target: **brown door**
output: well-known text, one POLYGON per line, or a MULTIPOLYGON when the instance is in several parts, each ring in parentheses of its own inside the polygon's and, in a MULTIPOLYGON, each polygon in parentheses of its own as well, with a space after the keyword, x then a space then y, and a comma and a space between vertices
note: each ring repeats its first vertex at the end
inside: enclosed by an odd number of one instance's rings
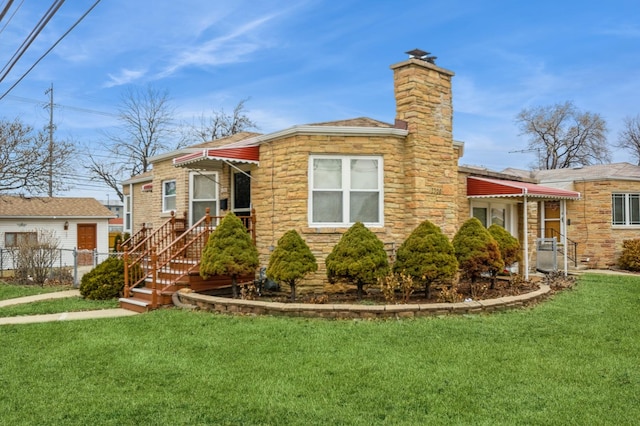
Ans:
POLYGON ((92 255, 95 248, 97 248, 97 224, 78 224, 77 227, 78 245, 77 243, 78 251, 78 265, 92 265, 93 261, 92 255))
POLYGON ((544 203, 545 207, 545 221, 544 225, 545 233, 544 237, 549 238, 556 237, 559 242, 561 240, 560 235, 561 226, 560 217, 560 201, 548 201, 544 203))

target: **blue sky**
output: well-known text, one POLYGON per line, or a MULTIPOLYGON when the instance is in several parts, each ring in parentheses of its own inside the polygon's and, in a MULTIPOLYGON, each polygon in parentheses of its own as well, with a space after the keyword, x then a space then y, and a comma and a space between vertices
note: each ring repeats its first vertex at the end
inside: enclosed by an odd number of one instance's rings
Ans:
MULTIPOLYGON (((248 114, 259 126, 258 132, 268 133, 295 125, 365 116, 388 122, 395 120, 391 64, 407 59, 405 51, 420 47, 438 57, 436 64, 453 72, 454 138, 466 143, 461 164, 479 165, 498 170, 508 167, 527 168, 534 159, 533 153, 512 152, 526 149, 527 141, 519 133, 513 117, 524 108, 573 101, 579 109, 601 114, 607 122, 609 142, 615 141, 624 117, 640 114, 640 6, 637 1, 534 1, 326 0, 198 1, 104 0, 0 102, 0 117, 11 119, 17 116, 35 127, 47 126, 46 90, 54 84, 56 137, 70 139, 101 151, 104 143, 103 131, 113 131, 118 125, 115 115, 123 92, 130 85, 169 90, 178 120, 189 121, 216 108, 230 111, 239 100, 246 98, 248 114)), ((94 0, 67 1, 0 85, 0 96, 93 4, 94 0)), ((0 21, 0 56, 3 66, 52 2, 24 2, 16 14, 0 21)), ((86 182, 79 166, 77 184, 73 193, 105 199, 110 190, 86 182)), ((624 153, 614 151, 613 161, 627 161, 624 153)))

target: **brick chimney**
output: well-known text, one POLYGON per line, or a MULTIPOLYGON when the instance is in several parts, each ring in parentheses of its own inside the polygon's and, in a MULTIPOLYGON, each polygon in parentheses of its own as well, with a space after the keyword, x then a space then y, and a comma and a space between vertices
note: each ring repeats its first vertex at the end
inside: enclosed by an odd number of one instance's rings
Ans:
POLYGON ((409 59, 391 66, 394 73, 394 88, 396 103, 396 121, 405 122, 409 133, 405 143, 405 182, 407 206, 407 219, 413 228, 426 219, 441 227, 445 234, 452 237, 458 225, 458 199, 457 171, 458 151, 454 148, 452 130, 452 100, 451 79, 455 73, 435 65, 435 59, 426 52, 417 49, 409 52, 409 59))

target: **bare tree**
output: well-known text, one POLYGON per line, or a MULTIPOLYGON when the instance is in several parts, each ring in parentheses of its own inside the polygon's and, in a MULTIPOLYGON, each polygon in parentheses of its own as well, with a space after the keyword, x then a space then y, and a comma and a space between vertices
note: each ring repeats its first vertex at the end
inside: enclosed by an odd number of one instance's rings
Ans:
POLYGON ((135 88, 130 88, 123 94, 119 110, 119 119, 122 124, 121 128, 122 132, 118 134, 107 134, 106 137, 110 142, 108 149, 111 155, 107 161, 89 152, 89 163, 86 167, 94 176, 94 180, 102 181, 116 192, 122 201, 123 195, 119 184, 122 179, 149 171, 151 167, 150 158, 162 152, 175 148, 181 144, 174 140, 178 134, 174 125, 174 109, 171 105, 171 100, 167 91, 160 91, 150 86, 145 89, 135 88))
POLYGON ((59 248, 60 240, 56 235, 54 231, 46 229, 41 229, 25 234, 27 237, 20 240, 16 241, 16 245, 11 248, 16 277, 23 284, 33 283, 43 285, 52 270, 53 266, 59 258, 60 254, 59 248))
POLYGON ((64 142, 55 142, 51 151, 49 147, 50 142, 48 134, 43 130, 36 133, 33 128, 16 118, 12 121, 1 119, 0 124, 0 192, 16 192, 34 195, 47 193, 50 181, 54 192, 66 190, 65 177, 69 175, 70 165, 75 149, 72 143, 64 142), (47 172, 51 170, 51 175, 47 172))
POLYGON ((246 112, 245 104, 248 100, 248 97, 239 101, 231 114, 226 113, 223 109, 217 110, 213 109, 210 116, 203 114, 198 118, 198 122, 188 127, 187 131, 189 140, 195 140, 199 142, 206 142, 230 136, 240 132, 252 129, 257 129, 256 123, 250 119, 246 112))
POLYGON ((623 122, 623 127, 618 136, 618 140, 615 146, 629 152, 635 160, 635 162, 640 166, 640 114, 634 117, 626 117, 623 122))
POLYGON ((529 136, 529 149, 539 152, 537 167, 541 169, 554 169, 608 162, 611 157, 610 151, 607 145, 606 134, 607 130, 606 123, 600 115, 589 112, 583 112, 577 109, 572 102, 531 108, 522 110, 516 117, 516 123, 520 126, 521 134, 529 136))

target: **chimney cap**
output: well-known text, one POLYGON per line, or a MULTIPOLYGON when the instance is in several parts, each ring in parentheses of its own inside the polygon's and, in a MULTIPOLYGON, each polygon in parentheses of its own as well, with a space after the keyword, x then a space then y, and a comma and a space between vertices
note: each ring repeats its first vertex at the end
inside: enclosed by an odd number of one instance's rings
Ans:
POLYGON ((406 54, 410 55, 410 59, 413 58, 423 60, 432 64, 435 64, 435 60, 438 57, 434 56, 429 56, 431 52, 427 52, 417 48, 412 50, 405 52, 406 54))

